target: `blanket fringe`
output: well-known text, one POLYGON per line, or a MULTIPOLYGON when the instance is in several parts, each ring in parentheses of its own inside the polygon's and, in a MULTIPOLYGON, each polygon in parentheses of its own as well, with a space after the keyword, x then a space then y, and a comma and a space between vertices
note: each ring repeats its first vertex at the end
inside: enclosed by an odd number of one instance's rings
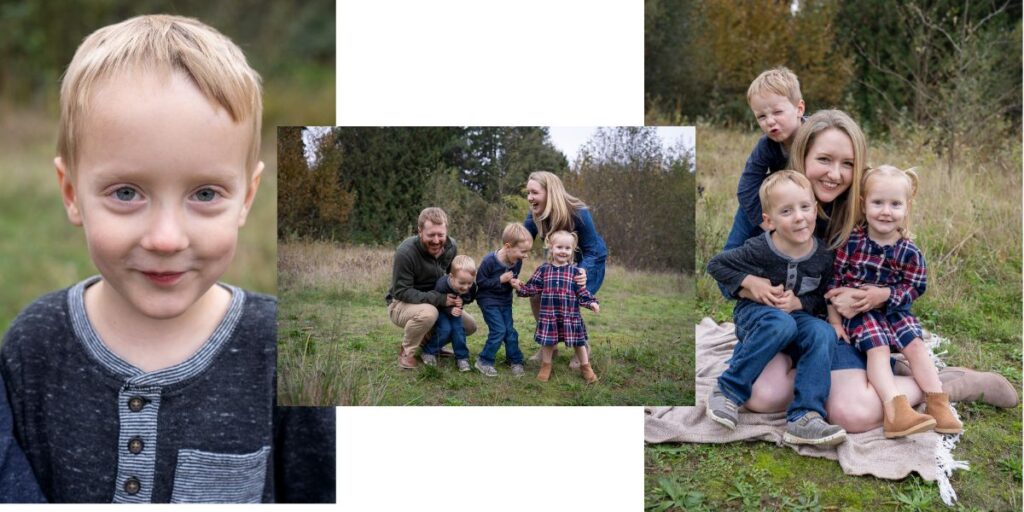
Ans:
MULTIPOLYGON (((936 462, 939 472, 937 482, 941 499, 948 506, 952 507, 957 502, 957 495, 950 481, 950 477, 955 470, 970 470, 969 463, 965 461, 958 461, 953 458, 952 451, 956 446, 962 435, 941 435, 935 447, 936 462)), ((940 357, 946 354, 946 350, 939 353, 938 348, 949 341, 933 333, 929 333, 926 344, 930 349, 931 356, 937 368, 942 368, 946 366, 940 357)), ((950 404, 954 415, 959 421, 959 416, 954 404, 950 404)))

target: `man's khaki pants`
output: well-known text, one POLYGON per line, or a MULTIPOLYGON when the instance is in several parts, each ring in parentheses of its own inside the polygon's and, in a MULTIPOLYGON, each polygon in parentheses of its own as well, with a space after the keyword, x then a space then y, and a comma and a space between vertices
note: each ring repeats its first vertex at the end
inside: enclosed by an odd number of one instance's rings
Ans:
MULTIPOLYGON (((394 324, 404 329, 402 344, 403 353, 412 356, 416 354, 419 347, 433 327, 437 319, 439 313, 437 308, 430 304, 415 304, 405 303, 397 300, 393 300, 388 306, 389 318, 394 324)), ((467 336, 473 334, 477 328, 475 321, 467 312, 463 310, 462 317, 464 329, 467 336)))

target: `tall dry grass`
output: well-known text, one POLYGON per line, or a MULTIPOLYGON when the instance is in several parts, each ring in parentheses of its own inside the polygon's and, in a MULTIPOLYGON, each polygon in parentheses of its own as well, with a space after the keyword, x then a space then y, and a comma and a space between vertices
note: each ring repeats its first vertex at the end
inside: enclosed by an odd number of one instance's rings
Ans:
MULTIPOLYGON (((872 165, 889 164, 902 168, 916 167, 920 178, 919 191, 912 207, 911 228, 915 242, 924 252, 929 270, 928 291, 915 305, 915 312, 925 321, 925 327, 960 339, 960 363, 987 366, 1000 364, 985 357, 978 342, 994 339, 1010 344, 1020 341, 1022 231, 1021 226, 1021 143, 1016 140, 1007 140, 1001 152, 981 155, 968 149, 963 153, 962 166, 949 172, 943 159, 928 146, 928 133, 920 131, 907 131, 896 136, 889 142, 869 142, 869 160, 872 165)), ((708 259, 721 250, 736 211, 735 187, 745 161, 760 134, 700 125, 697 130, 698 166, 697 246, 696 255, 698 269, 697 298, 699 311, 720 321, 730 319, 731 304, 722 298, 717 287, 704 271, 708 259)), ((1021 371, 1006 368, 1004 373, 1018 377, 1021 371)))

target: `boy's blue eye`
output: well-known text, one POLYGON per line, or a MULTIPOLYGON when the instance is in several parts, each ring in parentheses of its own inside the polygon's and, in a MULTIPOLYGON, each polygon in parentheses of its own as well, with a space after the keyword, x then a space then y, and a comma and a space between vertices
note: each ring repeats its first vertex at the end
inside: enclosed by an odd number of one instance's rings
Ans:
POLYGON ((136 199, 137 193, 134 188, 128 187, 120 187, 114 191, 114 195, 118 200, 127 202, 136 199))
POLYGON ((217 197, 217 192, 210 188, 203 188, 195 193, 194 196, 198 201, 205 202, 209 202, 215 200, 217 197))

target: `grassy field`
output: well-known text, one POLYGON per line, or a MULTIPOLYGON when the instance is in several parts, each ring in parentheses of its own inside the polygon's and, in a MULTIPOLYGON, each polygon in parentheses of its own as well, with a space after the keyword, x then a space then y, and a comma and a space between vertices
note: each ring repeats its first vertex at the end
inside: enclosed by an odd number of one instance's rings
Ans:
MULTIPOLYGON (((401 370, 396 364, 402 331, 388 320, 384 298, 390 283, 393 248, 350 247, 324 243, 282 242, 279 248, 280 299, 278 344, 279 398, 281 404, 356 405, 606 405, 693 404, 693 280, 678 274, 636 273, 611 265, 599 293, 602 313, 583 312, 593 350, 593 365, 601 380, 591 387, 584 384, 578 373, 568 370, 569 351, 560 350, 550 382, 543 384, 534 379, 538 363, 527 363, 527 375, 517 380, 503 364, 504 349, 498 353, 498 378, 487 378, 476 372, 458 373, 453 359, 442 358, 438 367, 401 370)), ((514 302, 514 316, 522 350, 528 356, 534 352, 533 320, 527 299, 514 302)), ((473 360, 482 348, 488 331, 476 303, 466 309, 478 322, 479 330, 467 339, 473 360)), ((530 275, 537 264, 533 257, 524 264, 523 275, 530 275)), ((466 252, 479 258, 486 250, 466 252)))
MULTIPOLYGON (((0 332, 5 331, 17 313, 34 299, 47 292, 66 287, 97 272, 89 257, 82 230, 69 223, 62 205, 53 164, 55 153, 57 120, 42 115, 6 111, 0 107, 0 202, 0 283, 4 284, 0 293, 0 332)), ((235 260, 223 280, 255 291, 276 294, 276 142, 271 131, 271 136, 264 141, 262 158, 266 164, 263 180, 246 225, 241 231, 235 260)))
MULTIPOLYGON (((918 168, 922 184, 912 215, 912 230, 929 263, 929 290, 913 307, 925 327, 952 339, 944 359, 947 364, 1001 373, 1021 389, 1021 141, 1008 139, 1004 153, 989 156, 985 164, 975 164, 947 173, 940 159, 924 146, 925 137, 908 134, 894 138, 899 144, 871 143, 870 162, 918 168)), ((846 476, 835 462, 799 456, 790 450, 763 443, 742 443, 726 445, 652 445, 645 447, 645 501, 649 510, 944 510, 936 486, 915 476, 899 481, 846 476)), ((953 454, 955 459, 969 461, 972 470, 956 472, 950 480, 959 497, 958 510, 1021 510, 1021 407, 1003 411, 983 404, 963 403, 957 406, 966 430, 953 454)), ((697 266, 701 270, 723 244, 736 208, 735 186, 748 152, 758 135, 698 125, 698 149, 697 266)), ((696 277, 697 317, 709 316, 718 321, 731 321, 731 304, 723 299, 711 278, 699 270, 696 277)), ((981 161, 967 150, 962 162, 981 161)))

